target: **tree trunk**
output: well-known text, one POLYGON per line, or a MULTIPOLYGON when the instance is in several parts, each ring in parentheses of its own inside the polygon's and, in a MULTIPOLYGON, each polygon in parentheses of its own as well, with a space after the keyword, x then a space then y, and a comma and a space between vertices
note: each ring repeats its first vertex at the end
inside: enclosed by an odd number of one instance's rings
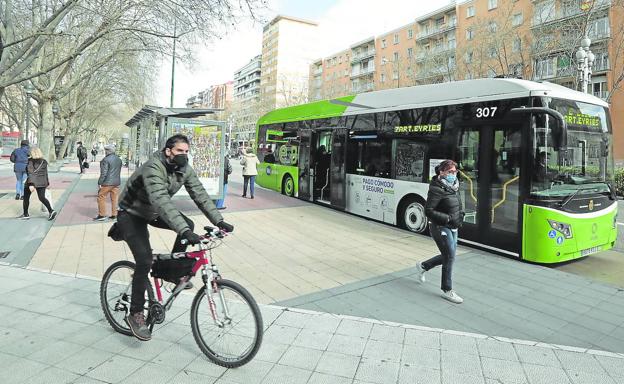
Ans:
POLYGON ((39 107, 40 111, 41 118, 38 135, 39 139, 38 147, 42 150, 45 159, 50 161, 50 152, 51 144, 53 144, 53 120, 54 118, 52 110, 52 100, 49 98, 42 97, 39 107))
POLYGON ((74 139, 74 135, 68 132, 70 132, 70 131, 68 127, 64 133, 64 137, 63 142, 60 148, 59 155, 60 158, 64 158, 64 155, 69 145, 74 139))

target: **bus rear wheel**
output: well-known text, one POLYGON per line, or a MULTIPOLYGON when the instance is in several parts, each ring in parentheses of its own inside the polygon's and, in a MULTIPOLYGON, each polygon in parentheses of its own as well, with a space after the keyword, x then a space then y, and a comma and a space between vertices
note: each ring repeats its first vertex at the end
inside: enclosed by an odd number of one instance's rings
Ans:
POLYGON ((408 197, 401 205, 399 211, 398 222, 399 226, 412 232, 422 234, 426 233, 428 221, 425 212, 424 202, 415 197, 408 197))
POLYGON ((287 175, 284 179, 283 181, 282 190, 284 194, 290 197, 294 197, 294 183, 293 178, 289 175, 287 175))

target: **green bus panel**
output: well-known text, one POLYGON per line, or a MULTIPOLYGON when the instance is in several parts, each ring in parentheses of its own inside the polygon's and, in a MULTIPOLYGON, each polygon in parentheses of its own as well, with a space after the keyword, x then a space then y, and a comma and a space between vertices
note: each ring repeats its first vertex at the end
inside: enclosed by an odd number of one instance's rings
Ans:
POLYGON ((617 209, 604 209, 605 213, 601 215, 597 212, 595 217, 589 218, 584 214, 579 214, 577 218, 548 208, 530 205, 525 205, 523 209, 524 213, 523 231, 522 258, 528 261, 547 264, 563 262, 575 259, 612 248, 616 240, 617 229, 614 224, 617 209), (567 238, 560 232, 552 228, 548 220, 552 220, 571 225, 572 237, 567 238), (582 254, 583 250, 588 254, 582 254))
POLYGON ((294 184, 294 193, 298 192, 298 167, 294 166, 277 164, 267 163, 262 162, 257 166, 258 174, 256 178, 256 183, 265 188, 280 192, 282 192, 282 184, 285 176, 289 175, 293 178, 294 184))

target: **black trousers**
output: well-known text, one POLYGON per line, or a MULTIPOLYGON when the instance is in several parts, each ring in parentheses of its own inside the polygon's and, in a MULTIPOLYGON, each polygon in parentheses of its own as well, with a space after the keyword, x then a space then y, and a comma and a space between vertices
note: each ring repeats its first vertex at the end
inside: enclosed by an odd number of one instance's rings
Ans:
MULTIPOLYGON (((39 201, 45 206, 49 213, 51 213, 52 209, 50 204, 48 200, 46 199, 45 194, 46 187, 36 187, 36 190, 39 201)), ((23 212, 23 214, 28 217, 29 203, 32 192, 27 184, 24 188, 23 212)))
MULTIPOLYGON (((120 230, 133 255, 136 265, 132 283, 132 289, 130 313, 133 314, 143 311, 145 302, 145 293, 149 283, 149 273, 151 269, 153 258, 152 250, 149 239, 148 225, 165 229, 171 229, 164 221, 159 218, 153 221, 148 221, 143 218, 130 214, 125 211, 119 211, 117 221, 120 230)), ((181 244, 182 237, 178 234, 173 247, 172 252, 184 252, 188 246, 181 244)), ((182 215, 192 231, 194 228, 194 222, 187 217, 182 215)))

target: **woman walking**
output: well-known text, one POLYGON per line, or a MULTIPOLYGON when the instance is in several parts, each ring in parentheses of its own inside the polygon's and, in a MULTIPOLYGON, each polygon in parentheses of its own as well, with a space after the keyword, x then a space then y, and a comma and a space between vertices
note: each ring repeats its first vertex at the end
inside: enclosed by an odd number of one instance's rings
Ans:
POLYGON ((456 253, 458 228, 463 224, 464 214, 459 193, 459 182, 457 178, 457 164, 452 160, 444 160, 436 169, 436 174, 431 181, 428 194, 425 211, 429 221, 430 232, 441 254, 423 262, 419 267, 419 280, 425 283, 425 272, 437 266, 442 265, 441 287, 442 291, 442 297, 458 305, 464 301, 452 288, 452 269, 456 253))
POLYGON ((46 189, 49 185, 48 172, 48 163, 43 157, 42 151, 38 148, 33 148, 30 152, 30 157, 27 164, 27 177, 24 190, 23 211, 23 215, 19 218, 27 221, 30 217, 28 211, 30 198, 32 193, 36 192, 40 202, 45 206, 49 214, 48 220, 53 220, 58 213, 52 209, 50 202, 46 199, 45 194, 46 189))
POLYGON ((257 170, 256 166, 260 163, 257 157, 253 152, 253 148, 249 147, 246 149, 246 153, 241 160, 239 164, 243 165, 243 169, 242 173, 244 178, 244 186, 243 193, 242 197, 246 197, 248 184, 250 183, 250 194, 251 199, 254 199, 254 190, 255 178, 257 175, 257 170))

